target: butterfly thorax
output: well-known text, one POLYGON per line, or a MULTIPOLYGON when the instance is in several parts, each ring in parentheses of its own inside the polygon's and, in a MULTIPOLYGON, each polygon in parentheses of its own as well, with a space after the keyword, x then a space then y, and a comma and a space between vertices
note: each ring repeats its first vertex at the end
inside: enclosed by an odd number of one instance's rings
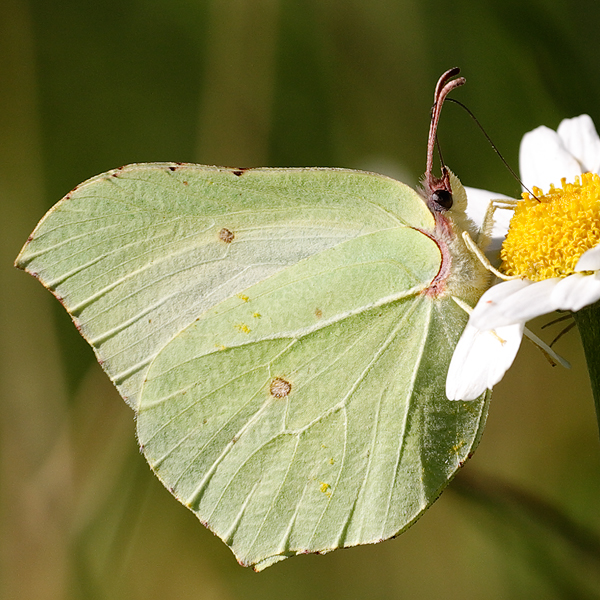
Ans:
POLYGON ((450 173, 450 179, 452 190, 453 203, 450 209, 443 211, 431 211, 435 221, 435 228, 433 234, 429 234, 439 247, 442 258, 440 269, 437 275, 425 293, 429 296, 440 297, 449 295, 458 297, 472 306, 490 285, 491 276, 489 272, 474 253, 467 246, 461 234, 466 231, 473 239, 477 238, 478 231, 476 226, 466 214, 467 200, 466 193, 460 181, 454 174, 450 173))

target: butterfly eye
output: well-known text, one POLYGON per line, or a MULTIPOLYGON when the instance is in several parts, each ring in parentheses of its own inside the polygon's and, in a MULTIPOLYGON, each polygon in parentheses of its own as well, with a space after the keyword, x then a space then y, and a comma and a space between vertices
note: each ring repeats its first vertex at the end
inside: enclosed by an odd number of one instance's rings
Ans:
POLYGON ((433 208, 441 212, 452 208, 453 204, 453 199, 452 194, 448 190, 442 189, 438 189, 431 194, 431 201, 434 205, 433 208))

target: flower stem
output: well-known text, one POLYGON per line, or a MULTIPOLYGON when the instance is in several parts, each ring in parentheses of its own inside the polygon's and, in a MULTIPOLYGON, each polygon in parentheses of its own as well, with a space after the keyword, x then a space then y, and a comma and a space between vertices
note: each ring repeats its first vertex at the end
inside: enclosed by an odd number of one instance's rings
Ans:
POLYGON ((600 301, 577 312, 573 313, 581 338, 585 354, 595 405, 597 419, 600 433, 600 301))

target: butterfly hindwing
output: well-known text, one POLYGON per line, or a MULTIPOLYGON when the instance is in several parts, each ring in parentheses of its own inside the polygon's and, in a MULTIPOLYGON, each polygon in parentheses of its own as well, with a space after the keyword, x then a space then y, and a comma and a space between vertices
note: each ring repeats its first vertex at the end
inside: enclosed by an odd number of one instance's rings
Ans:
POLYGON ((210 309, 166 345, 151 365, 138 408, 138 437, 148 460, 166 486, 232 548, 241 563, 260 569, 291 555, 375 542, 394 536, 416 519, 435 499, 476 442, 486 403, 449 403, 444 396, 445 375, 452 349, 467 317, 450 299, 436 300, 424 293, 440 268, 439 248, 430 238, 407 226, 360 236, 304 260, 210 309))

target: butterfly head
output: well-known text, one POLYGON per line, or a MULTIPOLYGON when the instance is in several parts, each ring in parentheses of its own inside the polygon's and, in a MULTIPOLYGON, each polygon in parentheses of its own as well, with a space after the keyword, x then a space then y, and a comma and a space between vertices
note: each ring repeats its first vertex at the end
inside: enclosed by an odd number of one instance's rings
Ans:
POLYGON ((427 202, 429 209, 433 212, 445 212, 449 210, 453 207, 454 201, 448 168, 443 167, 443 174, 442 179, 434 178, 436 186, 427 186, 427 180, 425 187, 427 194, 427 202))

